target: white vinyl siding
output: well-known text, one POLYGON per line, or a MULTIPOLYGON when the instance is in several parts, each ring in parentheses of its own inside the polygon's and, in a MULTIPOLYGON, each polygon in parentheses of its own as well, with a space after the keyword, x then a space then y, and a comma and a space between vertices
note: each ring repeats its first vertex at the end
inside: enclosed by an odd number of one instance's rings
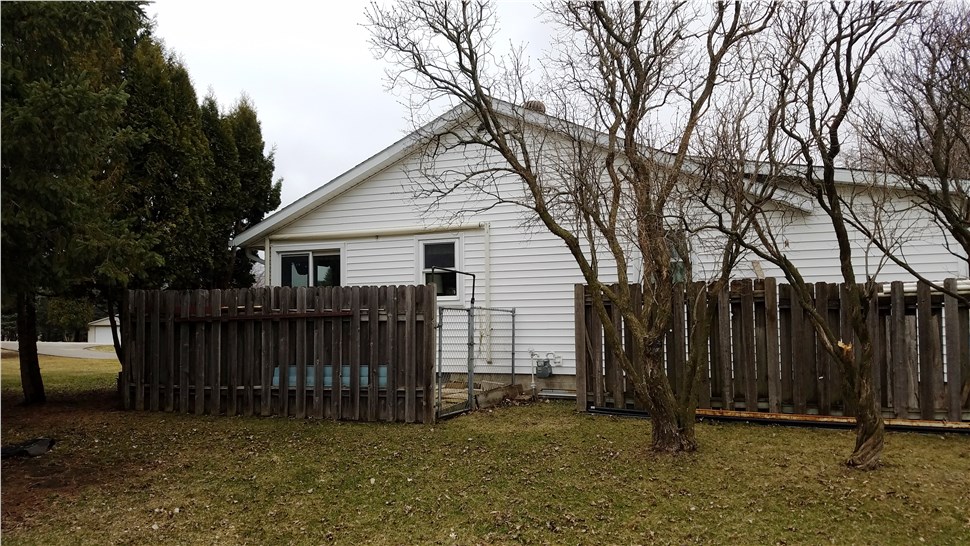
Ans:
MULTIPOLYGON (((271 284, 279 284, 279 253, 291 250, 318 250, 339 247, 342 258, 341 279, 343 285, 386 285, 423 283, 420 240, 457 240, 460 269, 477 275, 476 305, 516 309, 516 351, 519 370, 528 371, 530 349, 544 356, 549 351, 562 357, 562 366, 553 369, 554 374, 574 374, 573 285, 584 281, 577 266, 562 241, 541 227, 524 228, 525 210, 507 203, 480 213, 455 214, 481 200, 483 196, 459 190, 434 207, 429 199, 415 199, 412 187, 422 176, 416 156, 406 157, 348 188, 338 195, 270 234, 272 239, 271 284), (431 235, 423 232, 427 227, 442 230, 431 235), (291 242, 296 235, 301 242, 291 242)), ((807 281, 839 280, 837 252, 825 214, 817 210, 809 214, 798 212, 786 231, 791 253, 807 281)), ((906 247, 909 261, 938 280, 950 275, 966 276, 958 259, 946 253, 940 236, 929 232, 906 247)), ((460 170, 475 159, 454 150, 437 161, 437 169, 460 170)), ((469 305, 472 292, 472 279, 460 275, 459 299, 439 302, 443 305, 469 305)), ((713 271, 716 255, 699 251, 696 270, 713 271)), ((908 278, 897 266, 889 264, 882 272, 879 279, 892 280, 908 278)), ((749 258, 742 262, 733 276, 754 276, 749 258)), ((762 261, 764 275, 781 277, 780 272, 762 261)), ((505 188, 514 196, 518 182, 510 178, 505 188)), ((602 271, 609 271, 610 259, 601 263, 602 271)), ((615 274, 606 274, 604 281, 615 281, 615 274)))

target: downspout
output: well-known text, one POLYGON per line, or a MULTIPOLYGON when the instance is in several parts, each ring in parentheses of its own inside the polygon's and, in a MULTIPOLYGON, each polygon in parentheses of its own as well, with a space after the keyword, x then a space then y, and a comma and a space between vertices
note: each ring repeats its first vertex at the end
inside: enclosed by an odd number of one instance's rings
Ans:
POLYGON ((480 224, 483 230, 483 272, 484 296, 484 307, 491 307, 491 264, 490 223, 484 222, 480 224))

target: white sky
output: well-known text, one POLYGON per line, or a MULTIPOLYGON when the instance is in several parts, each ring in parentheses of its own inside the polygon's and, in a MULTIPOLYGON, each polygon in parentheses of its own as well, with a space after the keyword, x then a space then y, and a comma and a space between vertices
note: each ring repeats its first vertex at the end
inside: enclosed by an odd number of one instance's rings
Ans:
MULTIPOLYGON (((280 0, 274 2, 162 0, 148 6, 147 13, 156 20, 155 35, 181 57, 192 78, 200 100, 212 89, 222 108, 227 109, 245 92, 256 106, 267 146, 276 146, 275 178, 283 177, 282 206, 287 205, 363 161, 410 132, 406 109, 395 95, 385 90, 384 72, 386 63, 374 59, 367 41, 369 32, 363 27, 365 2, 319 2, 280 0)), ((542 31, 537 29, 537 9, 529 3, 500 2, 497 9, 503 31, 499 43, 541 42, 542 31)))

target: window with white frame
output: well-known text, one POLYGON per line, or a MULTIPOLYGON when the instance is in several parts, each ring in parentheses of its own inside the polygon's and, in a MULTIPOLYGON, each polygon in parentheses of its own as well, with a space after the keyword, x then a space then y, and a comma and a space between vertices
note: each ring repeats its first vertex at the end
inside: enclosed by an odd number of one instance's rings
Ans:
POLYGON ((339 252, 323 252, 286 253, 280 256, 281 273, 280 285, 293 287, 308 286, 340 286, 342 281, 340 273, 340 257, 339 252))
POLYGON ((457 297, 458 289, 457 274, 453 271, 448 271, 434 268, 446 268, 452 270, 457 269, 458 265, 457 258, 457 241, 453 240, 442 241, 436 240, 432 241, 422 241, 420 249, 421 255, 421 265, 422 276, 425 284, 435 284, 437 288, 437 295, 446 297, 450 296, 457 297))

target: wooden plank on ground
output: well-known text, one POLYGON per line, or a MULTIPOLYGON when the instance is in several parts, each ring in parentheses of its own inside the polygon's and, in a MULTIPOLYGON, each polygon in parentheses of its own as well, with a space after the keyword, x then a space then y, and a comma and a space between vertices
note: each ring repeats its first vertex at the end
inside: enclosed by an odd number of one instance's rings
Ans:
POLYGON ((576 399, 578 411, 585 412, 588 406, 588 395, 587 350, 586 341, 587 337, 585 315, 585 285, 577 283, 574 287, 574 341, 576 360, 576 399))
MULTIPOLYGON (((946 366, 947 378, 946 385, 947 403, 947 420, 958 422, 962 420, 962 392, 963 381, 961 365, 962 359, 962 349, 960 341, 962 337, 967 337, 966 329, 962 331, 959 310, 959 302, 954 296, 947 294, 944 298, 944 318, 946 345, 946 366)), ((945 279, 944 288, 953 293, 957 292, 957 279, 945 279)))
POLYGON ((416 380, 416 323, 415 300, 415 286, 406 286, 404 299, 406 317, 405 328, 405 422, 412 423, 416 421, 416 391, 417 387, 416 380))

